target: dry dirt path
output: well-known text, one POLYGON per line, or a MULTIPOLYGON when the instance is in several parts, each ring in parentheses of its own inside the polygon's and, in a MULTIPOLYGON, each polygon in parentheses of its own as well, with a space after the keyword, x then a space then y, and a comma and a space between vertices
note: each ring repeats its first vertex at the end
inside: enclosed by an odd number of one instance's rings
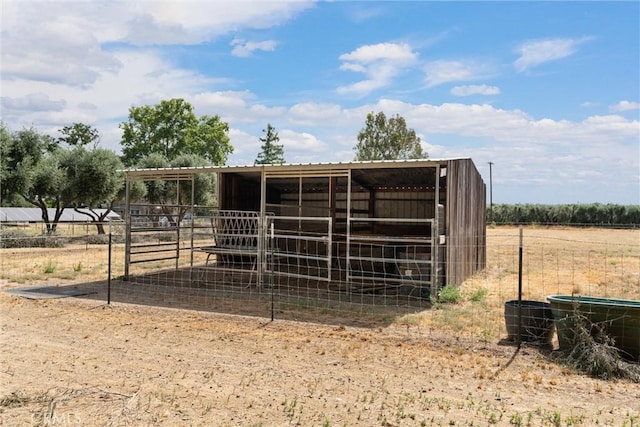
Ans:
POLYGON ((513 358, 515 347, 440 334, 412 324, 370 329, 265 319, 121 304, 106 305, 83 299, 29 300, 0 292, 0 425, 229 426, 409 426, 432 425, 480 426, 493 425, 551 426, 640 425, 640 385, 624 381, 602 381, 576 374, 552 362, 537 349, 525 347, 513 358))

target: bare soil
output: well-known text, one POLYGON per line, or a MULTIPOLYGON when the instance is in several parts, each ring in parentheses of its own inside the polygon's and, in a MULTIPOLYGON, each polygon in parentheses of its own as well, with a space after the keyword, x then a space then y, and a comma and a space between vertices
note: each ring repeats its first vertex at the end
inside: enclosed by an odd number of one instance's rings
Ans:
MULTIPOLYGON (((599 380, 573 371, 554 360, 552 351, 525 344, 520 350, 504 343, 504 336, 478 334, 440 327, 445 309, 432 309, 391 322, 366 327, 319 317, 313 322, 265 318, 120 303, 74 298, 31 300, 0 292, 0 426, 45 425, 283 426, 412 426, 429 425, 640 426, 640 385, 626 380, 599 380)), ((583 233, 561 235, 569 241, 552 240, 563 247, 582 241, 593 243, 611 233, 583 233)), ((638 231, 626 231, 612 237, 637 253, 638 231)), ((505 273, 490 263, 488 275, 479 281, 483 286, 499 280, 492 276, 505 273)), ((511 231, 500 230, 488 242, 514 241, 511 231)), ((489 289, 488 301, 503 301, 499 290, 489 289)), ((558 231, 532 230, 528 233, 549 233, 557 239, 558 231)), ((0 287, 9 288, 22 285, 7 281, 0 287)), ((637 274, 638 270, 627 265, 627 273, 637 274)))

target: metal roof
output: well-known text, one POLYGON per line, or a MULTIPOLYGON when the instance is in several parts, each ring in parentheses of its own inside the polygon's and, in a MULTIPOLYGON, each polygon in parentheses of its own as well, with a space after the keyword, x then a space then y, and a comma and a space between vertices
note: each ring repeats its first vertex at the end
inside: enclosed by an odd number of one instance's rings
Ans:
POLYGON ((124 171, 127 177, 142 179, 190 179, 194 174, 205 173, 247 173, 264 171, 271 176, 278 174, 297 173, 329 172, 336 170, 348 170, 398 168, 412 168, 444 166, 450 161, 461 160, 469 160, 469 158, 454 158, 450 159, 432 159, 398 160, 364 161, 340 162, 314 163, 256 165, 236 166, 214 166, 146 169, 129 169, 124 171))
MULTIPOLYGON (((0 222, 43 222, 41 209, 37 208, 5 207, 0 207, 0 222)), ((60 219, 60 222, 87 222, 91 221, 91 218, 76 211, 72 208, 65 208, 60 219)), ((112 211, 106 216, 106 221, 113 220, 119 220, 121 219, 120 215, 112 211)), ((54 218, 55 214, 55 208, 49 208, 48 211, 49 218, 54 218)), ((94 209, 93 211, 99 214, 103 214, 107 209, 94 209)))

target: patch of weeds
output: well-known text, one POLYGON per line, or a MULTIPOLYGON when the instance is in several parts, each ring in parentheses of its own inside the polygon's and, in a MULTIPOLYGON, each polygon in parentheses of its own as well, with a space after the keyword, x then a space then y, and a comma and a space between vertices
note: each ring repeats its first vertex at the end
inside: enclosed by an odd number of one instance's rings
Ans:
POLYGON ((83 263, 79 262, 73 266, 73 271, 77 273, 80 273, 82 270, 82 264, 83 263))
POLYGON ((470 293, 469 298, 472 302, 478 303, 482 303, 485 301, 488 294, 488 289, 484 288, 485 287, 481 287, 477 289, 470 293))
POLYGON ((439 325, 449 330, 460 331, 464 330, 468 326, 470 318, 468 310, 459 309, 458 307, 448 307, 444 304, 443 308, 438 311, 437 315, 433 319, 435 324, 439 325))
POLYGON ((445 304, 456 304, 462 301, 462 295, 460 291, 457 287, 448 285, 441 289, 438 295, 438 302, 445 304))
POLYGON ((497 424, 501 418, 501 415, 496 414, 495 412, 491 412, 487 420, 489 424, 497 424))
POLYGON ((46 274, 51 274, 55 272, 56 268, 55 264, 54 264, 49 260, 45 266, 43 272, 46 274))
POLYGON ((547 416, 547 420, 551 423, 551 425, 556 427, 560 427, 562 423, 562 417, 560 411, 554 411, 554 412, 547 416))
POLYGON ((294 399, 284 401, 283 404, 284 408, 283 410, 287 416, 291 419, 295 416, 297 404, 297 397, 292 398, 294 399))
POLYGON ((572 412, 565 420, 565 425, 568 426, 573 426, 582 424, 584 420, 584 416, 582 415, 574 415, 572 412))
POLYGON ((515 426, 520 427, 523 425, 523 419, 522 415, 518 413, 515 413, 511 415, 509 422, 510 424, 515 426))
POLYGON ((421 320, 420 316, 419 316, 415 314, 407 314, 396 320, 397 324, 411 326, 420 324, 421 320))
POLYGON ((0 399, 0 407, 20 407, 25 405, 29 403, 31 399, 27 395, 20 391, 15 391, 5 396, 0 399))

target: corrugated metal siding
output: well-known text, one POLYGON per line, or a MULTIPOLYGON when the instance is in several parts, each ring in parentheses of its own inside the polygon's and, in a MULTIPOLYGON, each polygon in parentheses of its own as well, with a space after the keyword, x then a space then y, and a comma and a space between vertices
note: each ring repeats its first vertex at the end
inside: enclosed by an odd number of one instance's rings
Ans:
POLYGON ((447 204, 446 208, 447 234, 447 284, 457 286, 476 272, 485 268, 486 264, 486 187, 472 160, 462 159, 447 162, 447 204))

